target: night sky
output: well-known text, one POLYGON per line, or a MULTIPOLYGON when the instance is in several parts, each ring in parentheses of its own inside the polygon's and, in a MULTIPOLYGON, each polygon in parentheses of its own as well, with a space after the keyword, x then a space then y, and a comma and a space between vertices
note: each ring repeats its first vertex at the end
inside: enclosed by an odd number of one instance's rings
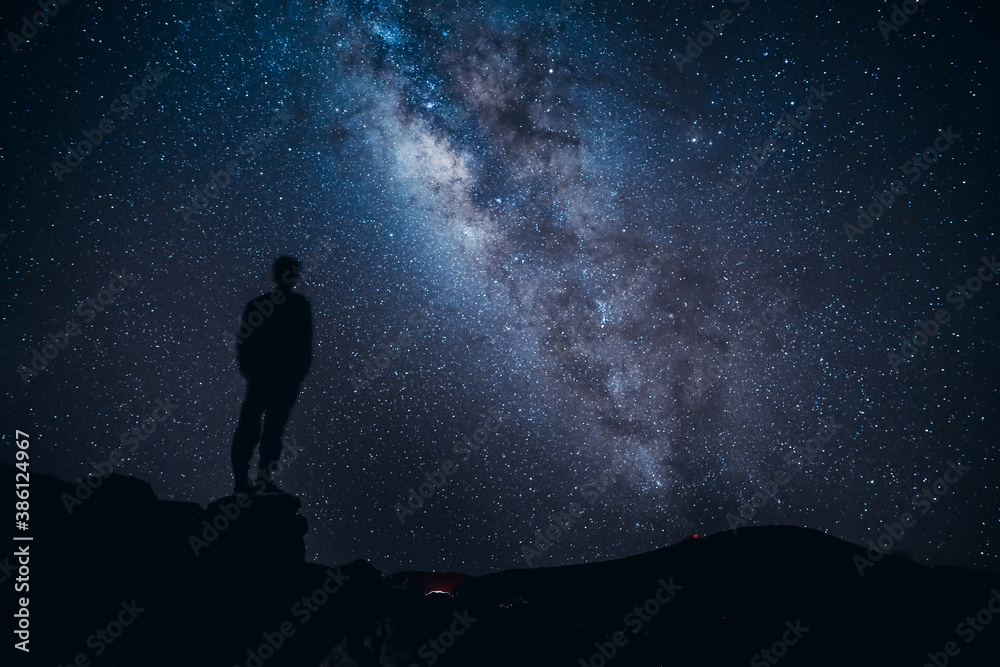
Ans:
POLYGON ((894 19, 892 3, 663 2, 238 2, 111 3, 71 0, 35 34, 20 19, 40 11, 35 1, 15 0, 3 12, 2 253, 6 286, 2 322, 5 460, 13 461, 13 429, 31 435, 31 469, 74 481, 120 455, 116 471, 147 481, 160 498, 206 503, 232 492, 229 449, 244 389, 231 340, 244 304, 270 289, 270 263, 291 253, 307 266, 298 291, 311 301, 314 327, 313 362, 285 434, 300 449, 277 480, 303 501, 308 559, 333 565, 364 557, 385 572, 419 569, 481 573, 529 565, 522 550, 561 513, 575 513, 574 522, 529 564, 543 566, 625 557, 738 525, 799 524, 863 545, 908 511, 914 520, 895 546, 919 562, 1000 569, 997 286, 997 38, 988 3, 909 3, 894 19), (458 466, 417 510, 404 511, 412 493, 450 461, 458 466), (144 422, 158 427, 142 441, 127 433, 144 422))

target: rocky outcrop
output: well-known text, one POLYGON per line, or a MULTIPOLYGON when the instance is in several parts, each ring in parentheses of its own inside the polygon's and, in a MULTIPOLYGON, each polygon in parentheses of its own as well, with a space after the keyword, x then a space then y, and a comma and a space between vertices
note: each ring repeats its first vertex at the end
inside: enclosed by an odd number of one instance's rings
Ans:
MULTIPOLYGON (((308 529, 297 498, 289 494, 224 496, 207 506, 156 499, 147 483, 112 474, 87 499, 71 504, 76 485, 44 475, 31 475, 30 586, 30 597, 31 658, 15 650, 15 664, 61 665, 334 666, 567 665, 578 666, 688 664, 814 665, 881 664, 900 665, 989 664, 1000 652, 1000 623, 989 625, 1000 606, 1000 575, 953 568, 931 568, 886 555, 869 567, 858 567, 867 550, 819 532, 795 527, 748 528, 697 539, 617 561, 510 571, 475 577, 458 574, 404 573, 384 576, 365 561, 330 567, 305 562, 303 537, 308 529)), ((17 576, 17 559, 0 561, 5 587, 17 576)), ((14 469, 6 464, 0 470, 12 480, 14 469)))

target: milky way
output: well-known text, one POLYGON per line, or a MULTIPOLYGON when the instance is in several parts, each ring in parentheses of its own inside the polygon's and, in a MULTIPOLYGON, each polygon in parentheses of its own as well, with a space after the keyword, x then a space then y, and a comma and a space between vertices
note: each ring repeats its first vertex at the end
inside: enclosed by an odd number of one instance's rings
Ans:
MULTIPOLYGON (((120 451, 118 471, 145 480, 161 498, 207 503, 232 491, 229 448, 244 389, 231 339, 245 301, 269 289, 269 264, 281 253, 299 256, 314 320, 314 359, 285 436, 302 449, 279 476, 282 487, 303 499, 310 559, 331 564, 364 557, 385 571, 428 569, 479 572, 622 557, 740 525, 806 525, 862 545, 908 511, 916 520, 895 548, 921 562, 997 568, 997 286, 993 277, 997 168, 995 39, 984 11, 928 3, 899 16, 880 4, 791 8, 758 0, 723 3, 397 3, 254 2, 108 6, 68 2, 30 40, 7 39, 3 76, 6 118, 2 156, 6 221, 1 247, 10 289, 2 320, 10 428, 31 433, 34 469, 74 481, 120 451), (559 516, 567 524, 542 552, 524 555, 559 516), (164 421, 149 420, 160 400, 178 404, 164 421)), ((3 27, 15 33, 38 6, 25 2, 4 14, 3 27)))

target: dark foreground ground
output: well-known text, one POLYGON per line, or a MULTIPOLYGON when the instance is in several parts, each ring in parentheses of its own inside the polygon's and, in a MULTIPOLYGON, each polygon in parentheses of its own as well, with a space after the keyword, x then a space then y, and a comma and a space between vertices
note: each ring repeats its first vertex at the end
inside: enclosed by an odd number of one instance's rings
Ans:
MULTIPOLYGON (((365 561, 330 567, 305 563, 303 537, 308 528, 294 496, 226 497, 204 508, 194 504, 157 500, 146 483, 114 474, 70 515, 62 494, 72 497, 75 485, 44 475, 31 475, 31 542, 11 542, 10 553, 29 545, 29 592, 16 592, 19 557, 0 552, 0 585, 8 602, 8 665, 247 667, 538 665, 542 666, 783 665, 987 666, 1000 661, 1000 575, 953 568, 930 568, 887 556, 860 574, 854 556, 865 558, 865 549, 812 530, 793 527, 744 528, 616 561, 562 567, 515 570, 477 577, 409 573, 385 577, 365 561), (15 650, 18 598, 29 596, 30 654, 15 650), (436 585, 451 593, 424 593, 436 585), (205 521, 224 527, 207 531, 205 521)), ((0 475, 13 480, 15 469, 3 464, 0 475)))

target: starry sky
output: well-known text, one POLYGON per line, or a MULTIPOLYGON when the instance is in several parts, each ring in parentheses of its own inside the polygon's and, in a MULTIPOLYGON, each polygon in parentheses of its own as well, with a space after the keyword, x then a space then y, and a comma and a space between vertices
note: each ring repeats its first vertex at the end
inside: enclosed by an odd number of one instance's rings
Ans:
POLYGON ((520 2, 69 2, 34 33, 21 23, 39 7, 22 0, 4 6, 2 196, 4 423, 31 434, 32 471, 81 479, 117 451, 117 471, 147 481, 160 498, 207 503, 232 491, 229 449, 243 393, 231 338, 245 302, 270 289, 270 265, 280 253, 300 258, 314 322, 313 362, 285 434, 300 450, 277 479, 304 502, 308 559, 333 564, 364 557, 385 572, 420 569, 481 573, 529 565, 522 549, 558 515, 573 511, 573 523, 529 564, 546 566, 625 557, 738 525, 805 525, 862 545, 908 512, 916 519, 894 546, 919 562, 998 569, 998 290, 994 276, 998 169, 996 36, 986 3, 926 3, 893 19, 892 3, 614 2, 579 0, 520 2), (401 511, 423 483, 450 460, 458 466, 417 510, 401 511), (144 441, 122 439, 144 422, 157 425, 144 441), (29 374, 52 334, 47 364, 29 374), (178 406, 156 423, 157 400, 178 406))

